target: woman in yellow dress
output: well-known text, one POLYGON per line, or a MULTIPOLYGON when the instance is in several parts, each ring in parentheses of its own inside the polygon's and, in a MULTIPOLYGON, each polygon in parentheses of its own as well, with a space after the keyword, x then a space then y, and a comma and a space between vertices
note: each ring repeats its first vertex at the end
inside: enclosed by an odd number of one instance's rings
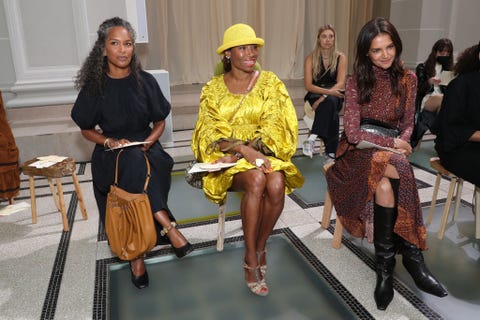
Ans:
POLYGON ((227 191, 238 191, 243 192, 240 210, 245 243, 244 269, 247 285, 253 293, 263 296, 268 295, 268 288, 265 281, 266 265, 266 243, 284 207, 285 194, 303 185, 304 177, 290 160, 296 151, 298 135, 298 122, 293 104, 283 82, 272 72, 255 70, 254 66, 258 58, 259 48, 263 46, 264 40, 256 37, 255 31, 247 24, 235 24, 225 31, 222 44, 216 51, 223 59, 225 73, 212 78, 202 89, 199 114, 192 138, 192 149, 196 159, 201 162, 210 162, 237 163, 234 167, 211 173, 203 177, 203 189, 207 198, 214 203, 221 203, 225 200, 227 191))

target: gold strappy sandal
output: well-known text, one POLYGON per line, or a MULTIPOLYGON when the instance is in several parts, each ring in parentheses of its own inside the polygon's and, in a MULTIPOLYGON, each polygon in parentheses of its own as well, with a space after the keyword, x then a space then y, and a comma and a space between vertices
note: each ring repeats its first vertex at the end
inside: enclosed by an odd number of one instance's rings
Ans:
MULTIPOLYGON (((262 280, 265 281, 265 277, 267 269, 267 264, 263 265, 259 265, 260 271, 261 277, 262 275, 262 280)), ((265 255, 265 259, 266 261, 266 257, 267 249, 265 248, 264 250, 260 251, 257 252, 259 264, 261 259, 260 259, 262 255, 265 255)))
POLYGON ((257 272, 259 269, 259 267, 251 267, 244 263, 243 266, 244 269, 249 271, 253 270, 255 274, 255 279, 256 277, 257 281, 253 282, 246 282, 247 285, 251 292, 255 294, 260 296, 264 296, 268 295, 269 291, 267 286, 264 280, 258 281, 258 278, 257 272))

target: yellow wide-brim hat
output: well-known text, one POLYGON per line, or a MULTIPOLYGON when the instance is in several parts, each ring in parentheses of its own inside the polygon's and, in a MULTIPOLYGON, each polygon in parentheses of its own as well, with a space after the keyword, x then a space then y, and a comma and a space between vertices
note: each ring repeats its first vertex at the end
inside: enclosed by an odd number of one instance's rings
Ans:
POLYGON ((223 44, 217 48, 216 52, 221 55, 224 51, 237 46, 244 45, 255 44, 261 47, 264 45, 264 41, 262 38, 258 38, 253 28, 248 25, 242 23, 238 23, 228 28, 224 33, 223 40, 223 44))

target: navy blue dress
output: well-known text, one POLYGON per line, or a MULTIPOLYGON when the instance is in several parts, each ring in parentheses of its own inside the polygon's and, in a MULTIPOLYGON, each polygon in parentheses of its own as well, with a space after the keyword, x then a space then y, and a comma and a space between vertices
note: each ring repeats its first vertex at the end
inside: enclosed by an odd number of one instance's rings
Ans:
MULTIPOLYGON (((92 96, 85 90, 81 89, 71 112, 71 117, 82 130, 94 129, 98 126, 105 136, 118 139, 123 138, 133 141, 143 141, 150 135, 152 122, 164 120, 168 115, 171 109, 170 104, 165 98, 157 82, 153 76, 145 71, 140 71, 140 87, 133 74, 121 79, 107 78, 103 96, 92 96)), ((175 220, 169 209, 167 204, 171 181, 171 173, 173 166, 173 160, 169 154, 164 151, 160 143, 156 141, 146 153, 151 169, 151 176, 147 191, 151 205, 153 213, 162 210, 166 210, 173 221, 175 220)), ((96 144, 93 151, 91 161, 94 193, 102 223, 105 225, 106 198, 111 185, 114 181, 115 160, 119 150, 106 151, 103 145, 96 144)), ((144 156, 139 146, 125 148, 119 159, 119 186, 129 192, 134 193, 142 193, 144 185, 147 169, 144 156)), ((159 235, 161 227, 156 220, 158 243, 168 243, 168 239, 159 235)))

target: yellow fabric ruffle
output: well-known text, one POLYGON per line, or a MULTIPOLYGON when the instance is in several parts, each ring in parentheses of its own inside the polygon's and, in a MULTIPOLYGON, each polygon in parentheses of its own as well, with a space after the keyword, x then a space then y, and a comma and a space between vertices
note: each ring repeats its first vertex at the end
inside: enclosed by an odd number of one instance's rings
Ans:
MULTIPOLYGON (((295 109, 285 86, 273 72, 262 71, 254 87, 245 97, 240 107, 237 108, 244 95, 230 93, 225 84, 222 75, 213 77, 202 89, 198 119, 192 137, 192 150, 197 160, 203 162, 212 162, 226 155, 217 148, 208 148, 219 140, 232 138, 247 141, 251 141, 258 137, 272 151, 275 156, 268 156, 274 171, 283 171, 286 179, 286 192, 289 193, 303 185, 304 178, 291 160, 296 150, 298 135, 298 123, 295 109)), ((254 169, 254 165, 248 163, 245 159, 241 159, 236 166, 223 171, 210 173, 203 178, 203 189, 207 198, 214 203, 222 203, 226 196, 227 191, 232 185, 233 177, 236 173, 254 169)))

